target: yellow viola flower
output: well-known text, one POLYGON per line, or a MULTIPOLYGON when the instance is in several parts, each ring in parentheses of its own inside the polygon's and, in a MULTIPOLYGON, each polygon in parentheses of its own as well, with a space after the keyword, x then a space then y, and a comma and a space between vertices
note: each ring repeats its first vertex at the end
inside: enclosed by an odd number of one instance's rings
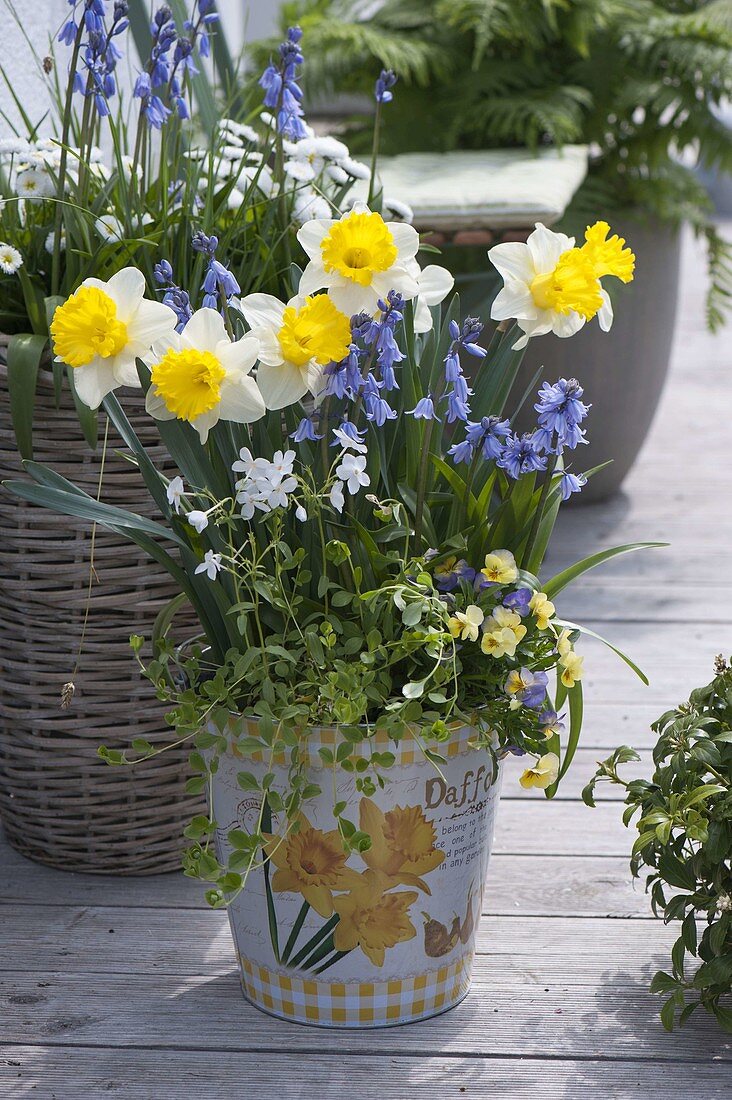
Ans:
POLYGON ((81 401, 90 408, 96 409, 107 395, 120 385, 140 388, 135 359, 146 356, 154 342, 168 337, 175 332, 176 315, 168 306, 144 298, 145 280, 141 271, 130 267, 119 271, 106 282, 91 277, 55 311, 50 329, 56 361, 72 367, 76 392, 81 401))
POLYGON ((537 763, 524 771, 519 780, 521 786, 526 789, 534 788, 545 789, 552 785, 557 781, 559 769, 559 757, 554 753, 547 753, 538 759, 537 763))
POLYGON ((361 855, 367 867, 384 875, 393 884, 416 885, 426 893, 432 892, 421 877, 441 865, 445 858, 444 852, 436 846, 436 835, 434 825, 427 820, 420 806, 395 807, 385 813, 370 798, 362 798, 360 805, 360 829, 371 837, 371 847, 361 855))
POLYGON ((547 630, 549 626, 549 620, 555 613, 555 606, 543 592, 535 592, 529 602, 529 608, 535 617, 538 630, 547 630))
POLYGON ((180 419, 189 422, 198 432, 201 442, 205 443, 212 428, 220 419, 249 424, 265 415, 265 405, 256 383, 249 375, 257 357, 259 346, 256 340, 248 336, 233 342, 226 331, 221 315, 210 307, 195 312, 180 334, 174 332, 166 340, 156 343, 146 360, 151 370, 151 382, 146 399, 146 410, 157 420, 180 419))
POLYGON ((507 656, 511 657, 515 656, 516 649, 518 644, 526 632, 526 628, 522 626, 515 630, 508 628, 500 628, 489 633, 484 633, 481 643, 481 649, 485 653, 496 658, 507 656))
POLYGON ((304 815, 300 815, 300 828, 298 832, 289 834, 284 840, 276 835, 266 835, 265 852, 277 869, 272 877, 271 883, 273 891, 299 893, 320 916, 327 918, 333 914, 334 908, 333 892, 347 890, 359 882, 361 876, 346 865, 347 858, 338 830, 324 832, 313 827, 304 815))
POLYGON ((559 664, 561 668, 561 681, 564 686, 568 688, 574 687, 576 682, 582 678, 584 658, 572 650, 560 658, 559 664))
POLYGON ((269 294, 257 293, 242 298, 241 310, 251 330, 250 335, 260 341, 257 381, 268 409, 277 410, 296 403, 309 392, 317 398, 322 387, 323 369, 327 363, 341 361, 347 355, 351 340, 350 319, 325 295, 292 298, 287 305, 269 294))
POLYGON ((570 631, 567 629, 563 629, 558 637, 556 641, 556 648, 561 657, 564 657, 572 651, 572 644, 570 640, 570 631))
POLYGON ((465 612, 456 612, 454 616, 450 618, 448 625, 453 637, 474 642, 478 640, 480 629, 485 617, 481 608, 476 605, 467 605, 465 612))
POLYGON ((359 947, 374 966, 382 968, 385 958, 385 949, 416 937, 416 930, 408 915, 409 909, 418 896, 417 891, 407 891, 396 893, 387 893, 391 881, 375 870, 367 869, 347 894, 341 894, 333 899, 334 909, 340 918, 333 932, 334 947, 338 951, 349 951, 359 947))
POLYGON ((490 581, 497 584, 506 584, 511 583, 518 579, 518 570, 514 556, 509 550, 501 549, 486 555, 484 568, 480 572, 490 581))
POLYGON ((420 269, 416 259, 420 236, 410 224, 393 222, 386 223, 379 213, 373 212, 363 203, 358 203, 339 219, 314 219, 305 223, 298 232, 298 239, 310 259, 303 273, 299 288, 300 295, 308 295, 325 288, 337 308, 349 318, 363 310, 372 315, 377 312, 379 299, 385 299, 390 290, 395 290, 406 300, 415 299, 420 292, 420 269))
POLYGON ((531 337, 551 332, 563 338, 573 335, 588 321, 597 316, 601 328, 606 331, 611 327, 613 317, 610 299, 600 280, 601 276, 612 275, 628 282, 633 276, 634 256, 617 235, 607 238, 611 227, 601 221, 587 228, 584 245, 576 248, 575 239, 552 231, 539 223, 525 242, 505 242, 489 250, 490 259, 503 278, 505 284, 492 304, 491 315, 494 320, 516 319, 524 334, 513 346, 517 349, 524 347, 531 337))

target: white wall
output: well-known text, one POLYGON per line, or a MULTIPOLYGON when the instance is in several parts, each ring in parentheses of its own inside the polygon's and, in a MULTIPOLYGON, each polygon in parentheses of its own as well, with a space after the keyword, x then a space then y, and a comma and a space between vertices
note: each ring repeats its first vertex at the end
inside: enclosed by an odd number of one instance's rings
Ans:
MULTIPOLYGON (((47 107, 46 91, 24 33, 24 29, 38 54, 47 54, 49 38, 54 37, 70 11, 67 0, 10 0, 24 23, 23 30, 8 9, 6 0, 0 0, 0 64, 10 77, 14 91, 34 121, 42 116, 47 107)), ((218 7, 227 39, 233 52, 238 52, 245 41, 269 35, 277 25, 278 0, 219 0, 218 7)), ((21 121, 9 92, 2 81, 0 88, 0 110, 6 114, 17 124, 21 121)), ((61 64, 68 47, 57 44, 57 58, 61 64)), ((7 124, 0 115, 0 137, 8 131, 7 124)), ((125 69, 129 67, 122 63, 120 74, 121 82, 125 81, 125 69)), ((131 43, 129 35, 124 41, 131 43)))

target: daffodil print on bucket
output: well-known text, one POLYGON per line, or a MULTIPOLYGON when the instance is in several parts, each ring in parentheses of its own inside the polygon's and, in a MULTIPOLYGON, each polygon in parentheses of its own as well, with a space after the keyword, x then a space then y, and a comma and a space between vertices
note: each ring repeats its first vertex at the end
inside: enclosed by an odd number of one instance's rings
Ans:
MULTIPOLYGON (((489 750, 471 747, 474 730, 456 727, 443 747, 445 762, 438 768, 423 756, 416 740, 406 736, 395 748, 396 759, 385 787, 368 796, 357 789, 358 760, 389 748, 377 730, 367 741, 353 744, 354 773, 335 780, 340 819, 335 820, 331 772, 322 759, 346 742, 337 729, 312 729, 303 748, 306 781, 321 786, 323 795, 309 799, 307 811, 289 822, 251 787, 267 773, 274 806, 287 778, 288 763, 283 754, 273 760, 242 755, 236 745, 256 731, 256 720, 232 719, 226 734, 229 746, 213 779, 213 806, 220 857, 230 858, 236 838, 260 829, 265 841, 262 857, 249 869, 246 887, 227 908, 239 959, 244 996, 259 1007, 278 1016, 323 1026, 369 1027, 408 1022, 434 1015, 455 1005, 468 993, 480 908, 500 787, 489 750), (351 822, 350 850, 346 851, 340 833, 344 821, 351 822)), ((250 857, 242 850, 239 862, 246 866, 250 857)))

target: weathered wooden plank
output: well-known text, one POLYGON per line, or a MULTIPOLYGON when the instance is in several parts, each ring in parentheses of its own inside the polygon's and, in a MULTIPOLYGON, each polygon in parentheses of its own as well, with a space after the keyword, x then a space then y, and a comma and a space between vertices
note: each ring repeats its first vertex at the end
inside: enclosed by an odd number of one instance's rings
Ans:
MULTIPOLYGON (((493 854, 484 903, 484 912, 499 915, 545 915, 559 912, 567 916, 650 917, 650 909, 642 885, 633 884, 626 858, 579 856, 508 856, 493 854)), ((29 878, 26 867, 17 867, 10 852, 4 868, 4 893, 0 900, 0 928, 3 924, 2 906, 11 907, 20 902, 42 907, 53 905, 79 906, 101 904, 109 908, 135 905, 140 908, 208 909, 202 885, 177 873, 132 881, 123 877, 68 874, 39 867, 29 878)))
MULTIPOLYGON (((61 971, 76 974, 162 974, 188 976, 226 974, 233 968, 233 951, 226 914, 216 911, 94 906, 89 908, 47 907, 41 910, 19 905, 2 913, 5 950, 0 973, 31 972, 61 971)), ((616 920, 590 917, 528 916, 516 912, 503 916, 486 916, 481 923, 477 940, 479 954, 501 955, 516 972, 538 965, 552 966, 586 976, 615 965, 642 965, 673 938, 673 932, 658 921, 643 919, 616 920)), ((485 907, 491 909, 490 870, 486 890, 485 907)))
MULTIPOLYGON (((150 1082, 154 1081, 154 1100, 179 1100, 183 1097, 212 1097, 212 1082, 216 1081, 215 1100, 241 1100, 244 1095, 269 1100, 282 1096, 287 1100, 343 1100, 344 1095, 358 1099, 378 1093, 380 1100, 460 1100, 480 1100, 487 1095, 504 1100, 585 1100, 593 1093, 603 1100, 684 1100, 700 1094, 707 1100, 727 1100, 730 1090, 720 1078, 720 1067, 699 1062, 675 1063, 670 1081, 666 1062, 618 1062, 548 1058, 497 1058, 476 1053, 473 1057, 449 1057, 429 1051, 422 1056, 364 1054, 344 1060, 340 1053, 309 1053, 296 1059, 288 1054, 259 1053, 248 1058, 231 1051, 202 1051, 182 1052, 85 1048, 66 1049, 37 1046, 8 1046, 0 1049, 0 1090, 10 1097, 32 1095, 39 1100, 74 1100, 111 1094, 118 1100, 139 1100, 150 1097, 150 1082)), ((376 1051, 391 1038, 382 1031, 373 1040, 376 1051)))
POLYGON ((643 1059, 651 1057, 670 1065, 679 1061, 732 1062, 732 1040, 707 1016, 694 1017, 683 1031, 668 1037, 657 1018, 658 1000, 647 992, 648 976, 664 957, 656 952, 670 942, 669 930, 645 921, 597 922, 584 935, 581 921, 526 922, 507 922, 509 935, 493 941, 494 953, 477 958, 473 988, 462 1006, 438 1018, 380 1033, 351 1031, 332 1036, 284 1021, 276 1023, 244 1001, 232 966, 207 966, 206 974, 185 975, 149 968, 146 974, 134 974, 125 963, 119 972, 65 974, 25 971, 0 976, 5 1041, 54 1047, 136 1047, 186 1051, 191 1049, 305 1054, 321 1049, 337 1049, 339 1056, 381 1054, 381 1073, 386 1076, 386 1059, 403 1054, 424 1054, 545 1057, 550 1051, 564 1058, 643 1059))

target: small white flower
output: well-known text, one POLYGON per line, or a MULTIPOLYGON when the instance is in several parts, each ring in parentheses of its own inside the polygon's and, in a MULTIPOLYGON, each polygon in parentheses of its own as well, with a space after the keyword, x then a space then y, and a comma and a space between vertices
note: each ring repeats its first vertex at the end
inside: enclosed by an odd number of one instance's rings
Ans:
POLYGON ((355 495, 362 486, 368 486, 370 482, 370 476, 364 472, 367 460, 365 456, 346 453, 335 472, 337 477, 341 479, 346 485, 350 494, 355 495))
POLYGON ((209 580, 215 580, 219 571, 221 570, 221 555, 210 550, 205 553, 204 561, 199 564, 195 570, 195 574, 206 573, 209 580))
POLYGON ((332 487, 330 493, 330 502, 332 506, 339 514, 342 513, 345 501, 343 490, 343 483, 340 481, 336 481, 332 487))
POLYGON ((363 442, 355 440, 342 429, 338 428, 333 430, 333 434, 344 450, 351 450, 358 453, 366 454, 368 449, 363 442))
MULTIPOLYGON (((128 154, 121 154, 120 161, 122 169, 122 175, 124 179, 130 181, 132 178, 134 161, 133 157, 128 154)), ((135 171, 135 175, 138 180, 142 179, 143 173, 142 163, 138 163, 135 171)))
POLYGON ((184 494, 184 483, 182 477, 176 476, 169 481, 166 492, 168 503, 174 507, 176 513, 179 514, 180 512, 181 499, 184 494))
POLYGON ((192 510, 187 515, 187 521, 199 534, 203 532, 208 525, 208 516, 206 512, 198 510, 192 510))
POLYGON ((260 477, 266 474, 269 464, 267 460, 260 457, 255 459, 248 447, 241 447, 239 454, 239 459, 232 464, 232 471, 244 473, 246 480, 256 480, 260 477))
POLYGON ((53 183, 49 175, 40 168, 30 168, 19 173, 16 179, 16 190, 19 196, 26 199, 43 199, 51 196, 54 190, 53 183))
POLYGON ((95 228, 98 234, 104 241, 108 243, 125 239, 126 235, 124 228, 119 218, 115 215, 108 213, 100 217, 95 220, 95 228))
POLYGON ((302 522, 306 521, 308 517, 307 512, 303 505, 298 504, 295 511, 295 515, 298 521, 302 522))
POLYGON ((9 137, 0 139, 0 155, 5 155, 10 156, 21 155, 27 153, 30 147, 26 140, 14 137, 9 137))
POLYGON ((355 179, 367 180, 370 179, 370 169, 367 165, 348 156, 338 160, 339 166, 351 177, 355 179))
POLYGON ((224 118, 220 120, 219 127, 222 133, 227 134, 234 138, 256 144, 259 139, 257 132, 250 126, 240 123, 228 118, 224 118))
POLYGON ((326 166, 325 175, 336 183, 340 185, 348 183, 350 177, 339 164, 333 163, 326 166))
POLYGON ((382 203, 383 209, 400 221, 412 224, 414 217, 413 209, 406 203, 392 197, 384 196, 382 203))
POLYGON ((315 174, 308 163, 293 159, 285 162, 284 167, 285 173, 294 179, 304 182, 309 182, 315 178, 315 174))
POLYGON ((236 500, 241 506, 241 514, 243 519, 247 520, 251 520, 255 513, 257 507, 261 501, 261 494, 252 483, 243 480, 236 483, 236 500))
POLYGON ((271 468, 282 476, 288 476, 292 474, 296 454, 294 450, 289 449, 284 453, 279 450, 275 452, 271 461, 271 468))
POLYGON ((331 210, 329 202, 311 188, 299 190, 296 196, 293 208, 293 218, 298 224, 302 225, 311 220, 318 219, 327 219, 331 217, 331 210))
POLYGON ((271 510, 278 507, 288 508, 288 494, 294 491, 297 487, 298 483, 296 478, 291 476, 283 478, 276 474, 267 487, 262 486, 262 496, 268 507, 271 510))
MULTIPOLYGON (((44 246, 46 252, 53 255, 55 240, 55 232, 51 231, 46 238, 44 246)), ((60 251, 64 252, 66 248, 66 230, 62 225, 60 233, 60 251)))
POLYGON ((0 243, 0 271, 7 275, 14 275, 20 268, 23 264, 23 258, 20 252, 8 243, 0 243))

